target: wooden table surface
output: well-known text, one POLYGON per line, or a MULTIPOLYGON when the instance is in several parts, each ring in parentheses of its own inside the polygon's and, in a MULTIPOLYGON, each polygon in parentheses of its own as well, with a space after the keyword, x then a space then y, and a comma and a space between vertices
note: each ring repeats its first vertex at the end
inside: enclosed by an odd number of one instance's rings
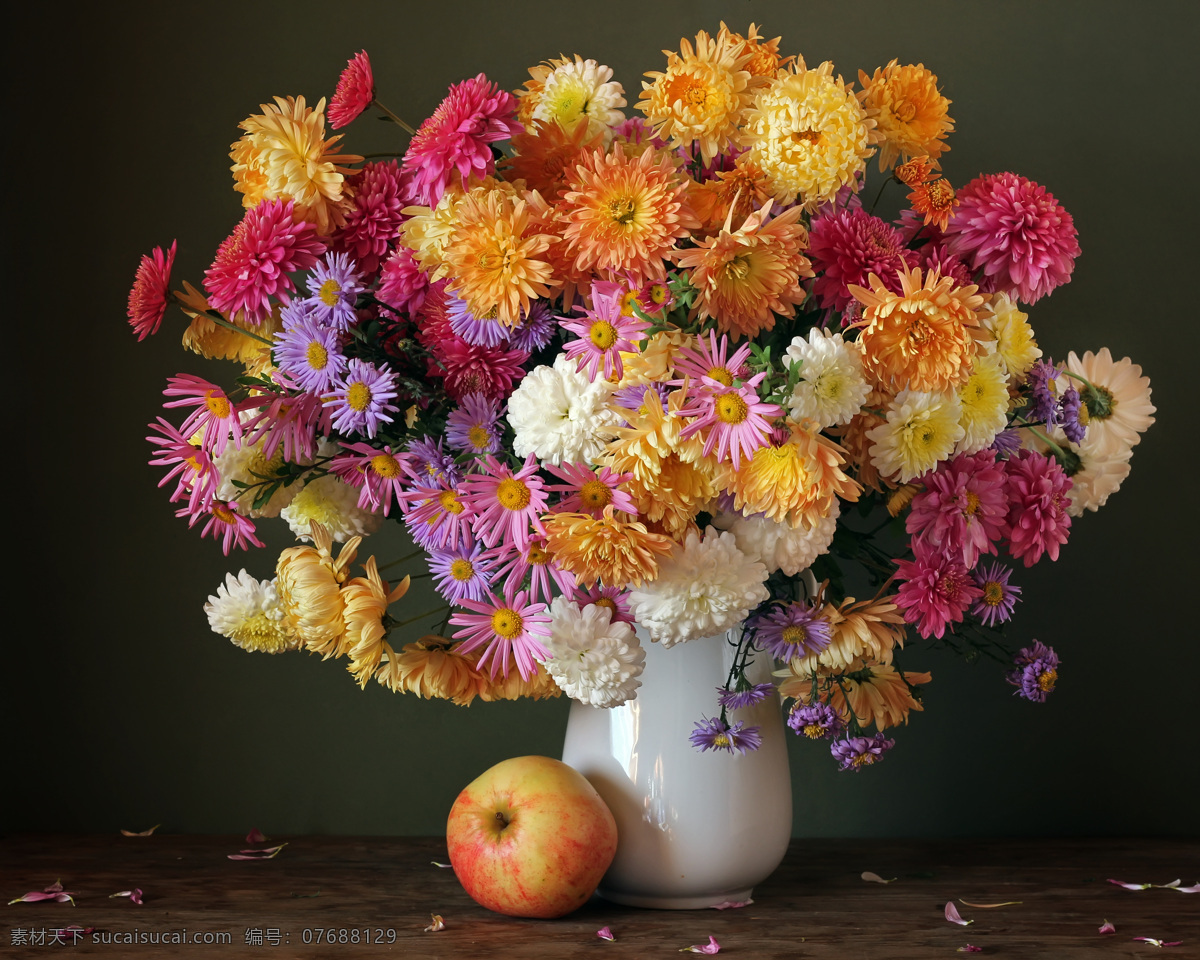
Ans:
POLYGON ((2 908, 0 956, 27 957, 70 954, 139 957, 415 957, 630 958, 679 956, 679 950, 716 936, 722 956, 750 958, 835 958, 849 960, 906 960, 956 956, 968 944, 982 948, 982 955, 1025 960, 1162 956, 1200 958, 1200 896, 1159 888, 1131 892, 1106 881, 1192 884, 1200 880, 1200 840, 1161 840, 796 840, 777 874, 757 889, 751 906, 728 910, 663 911, 626 908, 595 899, 570 917, 552 921, 513 919, 489 912, 468 899, 450 870, 432 865, 447 858, 442 838, 284 837, 287 845, 274 860, 234 862, 225 856, 247 846, 242 837, 161 834, 149 837, 13 835, 0 839, 0 891, 5 901, 61 881, 76 903, 18 903, 2 908), (72 925, 95 928, 71 946, 53 945, 54 931, 72 925), (969 926, 952 925, 944 916, 945 903, 953 900, 969 926), (109 894, 137 887, 145 893, 143 906, 109 894), (149 935, 188 937, 184 945, 151 944, 149 935), (423 930, 434 912, 446 921, 440 933, 423 930), (865 869, 896 881, 886 885, 860 879, 865 869), (1134 937, 1183 942, 1177 947, 1159 947, 1134 937), (617 938, 610 943, 595 936, 606 925, 617 938), (986 909, 959 902, 1020 904, 986 909), (1106 919, 1117 927, 1111 936, 1097 932, 1106 919))

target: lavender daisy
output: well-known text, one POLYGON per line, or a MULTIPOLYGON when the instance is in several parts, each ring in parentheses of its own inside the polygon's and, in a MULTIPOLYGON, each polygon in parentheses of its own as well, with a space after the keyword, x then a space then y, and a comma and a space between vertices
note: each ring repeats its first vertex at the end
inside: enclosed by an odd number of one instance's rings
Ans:
POLYGON ((1057 668, 1060 662, 1058 656, 1052 648, 1035 640, 1032 647, 1022 648, 1014 659, 1016 667, 1006 678, 1009 683, 1017 687, 1015 694, 1033 702, 1045 702, 1055 687, 1057 680, 1057 668))
POLYGON ((755 630, 754 644, 777 659, 787 661, 822 651, 829 645, 832 639, 831 627, 827 620, 819 617, 815 608, 807 604, 795 602, 756 618, 752 624, 755 630))
POLYGON ((450 326, 455 334, 470 345, 494 348, 509 341, 509 329, 498 320, 495 308, 486 315, 480 316, 472 313, 466 302, 450 294, 447 300, 447 314, 450 326))
POLYGON ((986 625, 991 626, 1006 622, 1011 618, 1015 604, 1019 599, 1021 587, 1009 584, 1011 570, 995 560, 989 563, 980 563, 972 572, 972 577, 984 593, 970 609, 970 613, 986 625))
POLYGON ((740 709, 760 703, 773 693, 776 689, 773 683, 756 684, 746 689, 735 689, 717 688, 718 694, 718 704, 728 709, 740 709))
POLYGON ((737 752, 741 754, 758 749, 762 743, 760 727, 746 727, 740 721, 730 725, 717 718, 704 718, 696 723, 694 729, 689 738, 694 747, 702 752, 723 750, 730 753, 737 752))
POLYGON ((551 340, 557 328, 557 323, 545 301, 537 300, 531 302, 529 310, 518 325, 510 331, 509 345, 511 349, 521 350, 533 353, 545 347, 551 340))
POLYGON ((836 741, 831 744, 831 754, 840 764, 840 771, 851 770, 856 772, 879 761, 883 755, 895 745, 895 741, 887 738, 880 732, 870 737, 855 737, 836 741))
POLYGON ((1065 390, 1062 396, 1059 419, 1062 429, 1068 440, 1077 445, 1082 442, 1086 434, 1086 425, 1080 421, 1082 402, 1078 390, 1072 385, 1065 390))
POLYGON ((358 319, 355 309, 357 297, 364 289, 354 263, 347 254, 332 253, 317 263, 306 283, 312 295, 304 301, 317 319, 326 324, 343 331, 355 325, 358 319))
POLYGON ((452 456, 445 453, 442 448, 442 440, 427 435, 421 438, 410 441, 405 450, 411 457, 412 468, 410 472, 414 479, 421 483, 432 482, 443 482, 455 487, 462 481, 462 473, 452 456))
POLYGON ((843 720, 829 704, 822 702, 798 705, 790 712, 787 720, 788 726, 795 732, 810 739, 830 738, 841 732, 845 725, 843 720))
POLYGON ((460 605, 464 598, 481 602, 488 596, 492 582, 491 576, 492 560, 482 555, 482 545, 477 543, 467 547, 449 550, 436 550, 430 555, 428 563, 439 593, 452 605, 460 605))
POLYGON ((393 419, 389 414, 397 412, 397 407, 391 402, 397 395, 394 376, 385 363, 381 368, 356 358, 348 361, 344 376, 334 381, 322 405, 333 409, 332 425, 338 431, 345 434, 362 432, 373 438, 381 423, 390 423, 393 419))
POLYGON ((471 393, 463 397, 458 408, 449 414, 447 419, 446 440, 452 449, 473 453, 497 453, 500 448, 500 432, 498 423, 503 410, 495 403, 480 393, 471 393))
POLYGON ((1007 458, 1017 453, 1021 448, 1022 444, 1020 430, 1013 428, 1002 430, 995 438, 990 449, 996 450, 999 458, 1007 458))
POLYGON ((338 331, 318 321, 313 315, 297 311, 283 331, 276 334, 275 363, 305 392, 317 394, 329 390, 334 381, 347 369, 347 359, 342 350, 338 331))
POLYGON ((646 394, 652 392, 657 394, 662 410, 668 409, 668 402, 669 390, 666 384, 656 381, 652 382, 625 387, 613 393, 611 399, 614 404, 620 407, 634 411, 638 410, 646 401, 646 394))
POLYGON ((1050 362, 1040 359, 1027 373, 1026 385, 1030 392, 1029 403, 1023 414, 1025 421, 1044 424, 1051 427, 1058 422, 1058 401, 1054 393, 1053 381, 1061 375, 1061 371, 1050 362))

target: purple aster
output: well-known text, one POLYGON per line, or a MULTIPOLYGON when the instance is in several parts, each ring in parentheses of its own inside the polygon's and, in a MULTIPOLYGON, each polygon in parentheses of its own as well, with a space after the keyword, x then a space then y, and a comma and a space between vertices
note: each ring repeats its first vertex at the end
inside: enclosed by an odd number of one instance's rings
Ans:
POLYGON ((1054 393, 1053 381, 1062 374, 1051 362, 1040 360, 1026 374, 1026 385, 1029 390, 1029 402, 1023 414, 1024 419, 1029 422, 1044 423, 1051 428, 1057 423, 1058 413, 1058 401, 1054 393))
POLYGON ((347 359, 342 350, 338 330, 321 323, 314 315, 297 312, 290 321, 285 320, 285 330, 276 334, 275 363, 305 392, 315 394, 324 393, 347 368, 347 359))
POLYGON ((500 407, 482 394, 472 393, 463 397, 458 408, 451 412, 447 419, 446 440, 452 449, 478 454, 499 452, 500 446, 500 432, 498 424, 502 411, 500 407))
POLYGON ((990 448, 996 451, 999 458, 1007 458, 1017 453, 1021 448, 1021 435, 1018 429, 1010 428, 1002 431, 996 436, 990 448))
POLYGON ((542 300, 531 301, 530 309, 517 326, 512 329, 509 344, 511 349, 521 350, 532 353, 545 347, 551 340, 558 326, 546 302, 542 300))
POLYGON ((1067 388, 1062 395, 1059 419, 1062 429, 1068 440, 1075 444, 1082 443, 1086 433, 1086 425, 1080 421, 1081 404, 1080 394, 1073 385, 1067 388))
POLYGON ((856 772, 879 761, 883 755, 894 746, 895 740, 887 739, 881 732, 869 737, 857 737, 834 741, 831 745, 831 755, 840 762, 840 771, 851 770, 856 772))
POLYGON ((689 738, 694 747, 702 752, 723 750, 730 753, 737 752, 741 754, 758 749, 762 743, 760 727, 745 727, 741 721, 729 725, 717 718, 710 719, 704 718, 696 723, 694 729, 689 738))
POLYGON ((755 685, 746 689, 731 690, 724 688, 717 688, 718 694, 718 703, 723 707, 730 709, 740 709, 760 703, 775 691, 775 685, 770 683, 755 685))
POLYGON ((348 361, 345 374, 333 382, 323 404, 332 409, 332 426, 343 434, 362 432, 373 438, 381 422, 393 422, 389 414, 397 412, 397 407, 391 402, 397 395, 394 376, 386 364, 379 367, 356 358, 348 361))
POLYGON ((754 619, 753 624, 755 630, 754 645, 774 657, 785 662, 824 650, 833 639, 829 622, 818 616, 815 607, 796 601, 754 619))
POLYGON ((986 625, 991 626, 1009 621, 1021 591, 1020 587, 1008 584, 1011 570, 995 560, 989 563, 981 563, 972 572, 972 577, 984 593, 970 609, 970 613, 986 625))
POLYGON ((446 309, 450 326, 454 333, 467 343, 476 346, 493 348, 509 342, 510 329, 497 319, 494 309, 487 315, 480 316, 473 313, 467 303, 455 296, 451 295, 447 297, 446 309))
POLYGON ((1028 648, 1022 648, 1014 659, 1016 667, 1006 678, 1009 683, 1017 687, 1015 695, 1034 702, 1045 702, 1055 687, 1057 680, 1057 668, 1060 661, 1054 649, 1035 640, 1034 645, 1028 648))
POLYGON ((491 571, 492 561, 482 555, 483 545, 477 544, 457 549, 432 551, 428 563, 439 593, 452 605, 459 605, 464 597, 481 603, 489 593, 492 582, 491 571))
POLYGON ((630 386, 621 389, 612 394, 612 401, 618 406, 634 411, 638 410, 646 401, 647 393, 657 393, 661 407, 665 411, 668 405, 667 400, 670 391, 665 384, 657 381, 653 381, 648 383, 630 386))
POLYGON ((443 480, 452 486, 456 486, 462 481, 462 472, 452 457, 443 451, 441 439, 435 440, 429 435, 410 441, 406 448, 406 452, 412 455, 412 468, 410 472, 414 480, 424 483, 443 480))
POLYGON ((789 714, 787 723, 795 733, 813 739, 830 738, 841 732, 844 727, 844 721, 828 703, 818 702, 811 704, 798 705, 789 714))
POLYGON ((358 296, 364 288, 354 263, 347 254, 332 253, 317 263, 306 283, 312 295, 304 301, 318 320, 340 330, 347 330, 356 324, 358 319, 355 307, 358 296))

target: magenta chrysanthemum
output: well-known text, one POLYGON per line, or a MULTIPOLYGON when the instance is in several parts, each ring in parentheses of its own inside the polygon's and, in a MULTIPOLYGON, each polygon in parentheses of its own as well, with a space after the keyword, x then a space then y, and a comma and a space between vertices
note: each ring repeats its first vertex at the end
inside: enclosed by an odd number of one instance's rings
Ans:
POLYGON ((1033 566, 1045 553, 1053 561, 1058 559, 1060 546, 1067 541, 1071 520, 1068 511, 1070 504, 1068 494, 1073 485, 1055 459, 1027 450, 1007 461, 1007 495, 1009 502, 1009 551, 1014 559, 1022 559, 1026 567, 1033 566))
POLYGON ((401 503, 405 493, 405 481, 412 456, 392 449, 389 444, 380 449, 365 443, 354 443, 342 442, 340 446, 346 452, 334 458, 330 465, 330 470, 344 481, 362 489, 357 506, 373 511, 381 511, 386 517, 389 513, 393 502, 401 503))
POLYGON ((166 466, 171 468, 157 485, 161 488, 173 479, 177 480, 176 487, 169 498, 170 503, 188 497, 188 514, 207 509, 211 503, 220 479, 212 459, 204 449, 195 445, 174 426, 162 417, 157 417, 157 423, 150 423, 149 428, 161 436, 148 435, 147 440, 158 448, 149 463, 153 466, 166 466))
POLYGON ((334 94, 330 100, 327 111, 327 117, 333 129, 339 129, 347 125, 359 116, 370 104, 374 98, 374 79, 369 57, 364 49, 349 60, 337 83, 334 94))
POLYGON ((442 368, 432 367, 429 375, 443 377, 446 391, 452 399, 459 401, 469 393, 479 393, 496 403, 502 401, 511 393, 514 383, 524 376, 523 365, 530 355, 524 351, 502 350, 470 345, 456 336, 437 345, 436 357, 442 368))
POLYGON ((918 254, 906 248, 904 239, 898 231, 880 219, 858 209, 837 211, 817 218, 812 222, 807 253, 817 274, 813 284, 813 293, 823 307, 843 310, 856 300, 847 288, 851 284, 870 288, 869 276, 874 273, 891 292, 899 293, 901 289, 897 272, 918 265, 918 254))
POLYGON ((489 454, 482 459, 482 472, 471 475, 462 484, 461 497, 472 517, 472 533, 489 548, 504 540, 523 550, 531 540, 531 526, 540 536, 546 534, 540 516, 546 512, 547 496, 537 475, 539 463, 531 453, 519 471, 515 472, 489 454))
POLYGON ((709 390, 732 386, 734 381, 747 379, 750 372, 746 364, 751 354, 750 342, 744 343, 730 357, 728 353, 730 345, 729 337, 723 333, 719 339, 714 331, 709 331, 707 341, 702 334, 696 340, 696 348, 684 347, 679 350, 674 359, 675 379, 666 382, 673 386, 683 386, 687 380, 693 381, 693 387, 709 390))
POLYGON ((517 99, 481 74, 451 86, 449 93, 432 115, 421 124, 404 157, 404 169, 412 175, 416 202, 436 206, 456 171, 464 183, 472 176, 482 177, 494 172, 495 165, 490 143, 508 139, 524 129, 515 119, 517 99))
POLYGON ((205 272, 209 304, 215 309, 232 317, 240 313, 244 322, 258 324, 270 314, 272 296, 286 302, 294 287, 290 273, 311 268, 325 248, 313 224, 295 219, 292 201, 274 200, 261 202, 248 211, 230 236, 220 245, 214 262, 205 272))
POLYGON ((551 619, 543 603, 530 603, 524 591, 514 592, 511 584, 506 590, 503 602, 493 596, 489 601, 477 602, 464 597, 459 605, 475 613, 460 612, 451 617, 450 624, 464 628, 452 635, 461 641, 456 650, 464 654, 483 647, 478 663, 480 670, 490 662, 490 673, 493 678, 500 672, 507 678, 510 667, 515 665, 522 679, 529 679, 537 671, 536 661, 548 658, 550 654, 541 641, 549 637, 551 619))
POLYGON ((1045 188, 1034 182, 1010 172, 979 176, 956 193, 959 203, 945 231, 948 249, 968 262, 973 271, 983 270, 984 278, 980 288, 986 292, 1004 292, 1026 303, 1033 303, 1070 279, 1075 259, 1080 252, 1072 217, 1045 188))
POLYGON ((585 463, 564 462, 558 466, 547 464, 543 468, 555 477, 566 482, 547 486, 547 490, 564 494, 555 509, 562 513, 586 513, 598 519, 604 516, 604 509, 611 505, 613 509, 631 514, 639 513, 636 504, 628 493, 621 489, 620 484, 633 478, 631 473, 615 473, 606 466, 594 470, 585 463))
POLYGON ((398 311, 411 315, 421 310, 430 288, 428 275, 422 271, 411 249, 400 244, 394 252, 382 265, 376 299, 398 311))
POLYGON ((945 552, 961 560, 968 569, 974 567, 981 553, 996 554, 996 544, 1007 532, 1008 504, 1005 488, 1005 470, 997 463, 995 450, 986 450, 976 454, 959 456, 939 464, 937 470, 921 479, 925 489, 914 498, 906 522, 907 532, 931 547, 945 552))
POLYGON ((473 542, 470 533, 472 516, 458 495, 458 491, 443 478, 431 479, 426 483, 416 485, 405 493, 402 505, 406 525, 413 540, 426 551, 463 549, 473 542))
POLYGON ((555 596, 554 587, 557 586, 557 592, 568 597, 573 594, 576 583, 575 576, 564 571, 554 563, 553 558, 546 548, 545 537, 532 538, 522 550, 505 542, 483 555, 495 563, 494 576, 498 581, 511 584, 523 584, 528 576, 528 592, 530 601, 541 601, 549 605, 555 596))
POLYGON ((157 332, 167 308, 170 275, 176 253, 177 245, 175 240, 164 254, 162 247, 155 247, 150 255, 143 255, 137 269, 134 282, 129 294, 127 314, 129 322, 140 341, 157 332))
POLYGON ((407 202, 402 184, 399 166, 395 160, 382 163, 369 162, 344 182, 344 193, 352 200, 353 206, 346 214, 345 223, 330 239, 331 248, 353 258, 364 275, 374 275, 398 237, 400 225, 405 219, 402 211, 407 202))
MULTIPOLYGON (((321 397, 314 394, 282 393, 259 398, 263 403, 257 414, 243 424, 246 443, 253 444, 263 439, 262 455, 269 460, 282 445, 285 459, 291 463, 315 456, 317 427, 323 419, 327 422, 322 432, 328 432, 328 413, 324 409, 321 397)), ((285 380, 280 374, 276 374, 276 380, 285 380)), ((295 384, 287 383, 288 388, 296 389, 295 384)))
POLYGON ((193 512, 186 507, 176 512, 177 517, 189 516, 189 527, 194 526, 201 516, 207 516, 206 521, 201 531, 201 537, 207 537, 211 534, 213 538, 221 541, 223 554, 227 556, 232 548, 249 549, 250 544, 261 548, 265 545, 254 535, 255 525, 249 518, 239 515, 236 504, 214 499, 205 512, 193 512))
POLYGON ((904 582, 897 593, 896 604, 902 611, 906 621, 915 625, 922 638, 943 637, 948 624, 961 622, 967 609, 982 596, 982 592, 960 559, 941 551, 926 547, 920 543, 914 543, 914 561, 898 561, 897 579, 904 582))

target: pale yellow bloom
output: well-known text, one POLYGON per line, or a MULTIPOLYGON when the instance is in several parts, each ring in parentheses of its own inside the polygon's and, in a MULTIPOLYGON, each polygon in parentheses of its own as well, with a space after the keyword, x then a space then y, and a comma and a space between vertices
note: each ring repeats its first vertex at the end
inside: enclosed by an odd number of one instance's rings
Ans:
POLYGON ((277 590, 290 629, 301 638, 308 650, 320 654, 325 658, 344 655, 349 648, 345 640, 344 602, 340 588, 355 557, 361 538, 354 538, 344 544, 336 559, 331 555, 332 541, 328 532, 319 523, 313 523, 311 529, 313 544, 287 548, 280 554, 276 570, 277 590))

